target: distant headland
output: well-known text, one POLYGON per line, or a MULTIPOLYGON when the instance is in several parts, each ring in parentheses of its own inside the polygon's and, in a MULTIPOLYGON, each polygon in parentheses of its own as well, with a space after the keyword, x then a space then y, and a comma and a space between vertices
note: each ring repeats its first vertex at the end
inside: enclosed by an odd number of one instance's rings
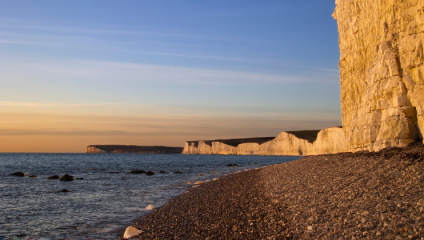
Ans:
POLYGON ((138 153, 161 154, 181 154, 181 153, 183 149, 182 147, 178 147, 156 146, 147 146, 125 145, 90 145, 88 146, 87 147, 87 153, 138 153))

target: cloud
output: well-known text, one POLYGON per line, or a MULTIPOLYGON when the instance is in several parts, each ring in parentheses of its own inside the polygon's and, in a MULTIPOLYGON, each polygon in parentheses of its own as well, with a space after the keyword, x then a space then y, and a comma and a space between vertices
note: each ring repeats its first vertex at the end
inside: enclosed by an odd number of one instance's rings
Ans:
POLYGON ((67 81, 93 83, 117 82, 124 83, 135 83, 150 82, 154 83, 163 82, 185 84, 204 84, 223 85, 280 84, 310 82, 316 82, 334 84, 334 81, 323 78, 294 76, 290 75, 243 71, 231 71, 201 68, 180 67, 160 65, 105 61, 73 60, 22 58, 4 56, 0 58, 0 82, 9 79, 32 79, 32 81, 50 79, 53 81, 67 81))
POLYGON ((51 46, 59 46, 56 44, 44 43, 32 41, 28 41, 14 40, 4 39, 0 39, 0 44, 6 44, 23 45, 34 45, 51 46))
POLYGON ((48 103, 28 102, 22 102, 4 101, 0 101, 0 106, 17 107, 28 107, 35 108, 33 107, 40 108, 56 108, 60 107, 64 108, 71 107, 95 107, 106 106, 119 105, 117 104, 111 103, 91 104, 80 104, 60 103, 48 103))
POLYGON ((103 82, 108 81, 133 82, 166 82, 192 84, 220 84, 224 85, 233 84, 253 84, 276 83, 285 83, 303 81, 309 81, 300 77, 254 72, 227 71, 207 69, 145 64, 115 62, 99 61, 73 60, 49 60, 45 61, 38 59, 33 59, 25 58, 14 61, 10 58, 0 60, 2 64, 0 67, 0 79, 4 80, 15 76, 19 76, 30 79, 62 79, 60 81, 67 79, 82 79, 85 81, 99 81, 103 82))
MULTIPOLYGON (((8 31, 3 30, 0 35, 6 36, 0 39, 0 44, 15 44, 48 46, 75 49, 84 50, 91 50, 95 49, 100 51, 128 53, 161 56, 171 56, 181 58, 185 58, 202 59, 229 62, 246 63, 265 66, 301 69, 307 69, 308 71, 329 72, 338 72, 338 70, 332 69, 324 69, 308 66, 307 64, 299 65, 295 65, 288 62, 282 62, 277 59, 265 59, 242 56, 203 54, 192 54, 189 49, 194 45, 202 45, 206 47, 202 41, 198 41, 195 39, 207 39, 223 41, 252 41, 248 39, 236 39, 226 36, 212 36, 184 33, 184 30, 164 29, 148 27, 136 27, 144 29, 143 31, 121 30, 115 30, 125 28, 125 26, 110 24, 101 24, 60 21, 46 21, 23 19, 0 18, 0 26, 4 26, 8 31), (178 45, 186 45, 190 48, 174 48, 168 52, 156 51, 138 51, 131 49, 126 49, 127 43, 133 44, 135 39, 136 42, 143 42, 150 38, 145 38, 142 36, 150 36, 155 37, 153 42, 156 43, 163 41, 178 45), (185 42, 169 40, 170 38, 187 38, 185 42), (119 42, 116 42, 115 36, 120 36, 119 42), (141 36, 141 38, 132 38, 131 36, 141 36), (174 50, 175 49, 187 49, 182 51, 174 50), (114 36, 107 37, 109 34, 114 36)), ((260 40, 261 44, 266 44, 267 40, 260 40)))
POLYGON ((89 35, 99 34, 120 35, 118 36, 126 35, 147 36, 184 38, 192 38, 209 39, 225 41, 252 41, 247 39, 233 38, 222 36, 202 35, 187 33, 182 30, 159 28, 155 27, 155 28, 143 26, 129 26, 133 28, 144 29, 144 31, 136 30, 115 30, 120 29, 128 28, 128 25, 106 24, 90 23, 84 22, 62 21, 37 20, 8 18, 0 18, 0 26, 11 28, 17 28, 48 31, 56 33, 62 32, 63 33, 71 33, 89 35))

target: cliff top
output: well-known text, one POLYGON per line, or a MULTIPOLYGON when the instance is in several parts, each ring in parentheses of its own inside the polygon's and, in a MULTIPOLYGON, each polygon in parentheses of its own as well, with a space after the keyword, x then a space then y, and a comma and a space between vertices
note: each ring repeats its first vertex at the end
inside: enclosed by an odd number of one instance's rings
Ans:
POLYGON ((300 139, 302 139, 306 140, 311 143, 313 143, 317 138, 318 133, 322 130, 303 130, 301 131, 286 131, 286 132, 295 136, 300 139))
MULTIPOLYGON (((272 140, 276 138, 274 137, 259 137, 255 138, 251 138, 229 139, 225 139, 207 140, 187 141, 188 144, 194 143, 194 146, 197 147, 199 141, 203 141, 206 145, 212 146, 212 142, 220 142, 231 146, 236 147, 240 144, 247 143, 256 143, 260 145, 264 143, 272 140)), ((313 143, 317 138, 318 133, 322 130, 303 130, 299 131, 284 131, 295 136, 300 139, 302 139, 306 140, 311 143, 313 143)))
MULTIPOLYGON (((276 137, 259 137, 257 138, 249 138, 231 139, 227 139, 207 140, 200 140, 200 141, 204 141, 206 145, 212 146, 212 142, 221 142, 228 145, 235 147, 236 147, 240 144, 245 143, 256 143, 261 144, 272 140, 276 137)), ((191 141, 187 141, 187 143, 193 143, 196 145, 197 145, 199 141, 191 141)))

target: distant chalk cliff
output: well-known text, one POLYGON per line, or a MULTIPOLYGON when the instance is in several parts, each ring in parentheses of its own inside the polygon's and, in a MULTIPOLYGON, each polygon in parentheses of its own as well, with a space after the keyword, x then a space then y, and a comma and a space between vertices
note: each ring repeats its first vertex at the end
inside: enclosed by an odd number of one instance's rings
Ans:
POLYGON ((345 138, 345 134, 343 129, 339 127, 335 127, 317 131, 301 131, 283 132, 274 138, 255 138, 239 139, 221 140, 199 141, 189 141, 185 143, 183 154, 211 154, 234 155, 308 155, 327 154, 343 152, 348 152, 351 150, 347 144, 345 138))

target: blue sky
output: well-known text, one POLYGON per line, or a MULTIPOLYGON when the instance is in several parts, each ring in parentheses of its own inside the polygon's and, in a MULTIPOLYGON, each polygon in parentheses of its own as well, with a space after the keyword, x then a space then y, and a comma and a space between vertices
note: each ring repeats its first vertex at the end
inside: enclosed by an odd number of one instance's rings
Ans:
POLYGON ((0 142, 36 141, 27 139, 44 139, 49 148, 36 148, 34 142, 26 148, 6 147, 0 151, 78 151, 85 144, 107 144, 182 145, 184 140, 235 137, 274 136, 284 130, 322 128, 340 125, 340 93, 338 63, 339 57, 337 23, 331 16, 335 6, 334 1, 243 1, 1 1, 0 22, 0 112, 10 120, 0 123, 0 142), (63 138, 73 136, 78 143, 67 149, 56 146, 54 136, 63 138), (87 121, 97 117, 103 119, 123 118, 99 127, 98 121, 87 121), (79 124, 58 120, 52 116, 78 119, 79 124))

